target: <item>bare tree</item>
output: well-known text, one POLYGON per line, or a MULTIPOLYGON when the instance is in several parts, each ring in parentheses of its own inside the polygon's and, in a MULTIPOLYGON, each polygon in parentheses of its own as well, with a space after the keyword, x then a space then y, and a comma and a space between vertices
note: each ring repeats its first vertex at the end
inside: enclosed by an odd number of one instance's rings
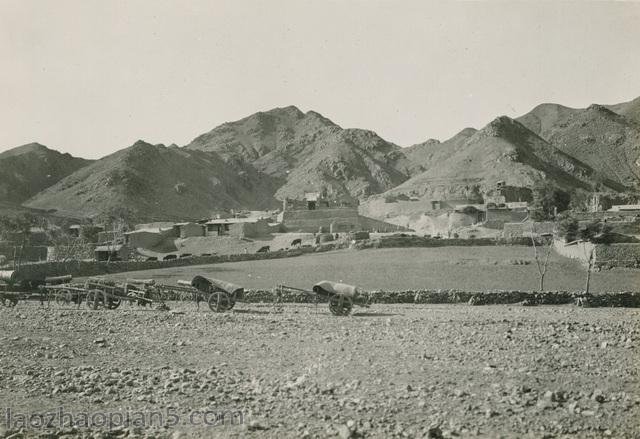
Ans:
POLYGON ((113 233, 111 242, 108 245, 108 258, 107 262, 111 262, 112 254, 118 251, 119 245, 121 245, 124 238, 124 233, 126 229, 126 221, 122 218, 117 218, 112 224, 112 229, 113 233))
POLYGON ((531 240, 534 253, 534 257, 539 275, 539 290, 544 292, 544 282, 552 249, 552 236, 544 234, 540 234, 542 247, 540 252, 536 240, 536 234, 535 223, 532 223, 531 228, 531 240))
POLYGON ((590 289, 590 280, 594 265, 595 261, 595 246, 593 246, 587 251, 587 244, 585 241, 583 249, 585 253, 585 258, 587 261, 587 268, 585 286, 585 293, 588 294, 590 289))
POLYGON ((585 285, 585 293, 589 293, 591 274, 596 263, 596 248, 595 244, 603 242, 608 242, 607 239, 611 231, 611 226, 603 222, 595 221, 584 226, 579 230, 578 235, 582 242, 587 267, 585 285))
POLYGON ((36 223, 36 219, 32 214, 27 213, 13 217, 0 217, 0 235, 4 236, 7 235, 20 238, 20 246, 18 247, 14 241, 13 249, 13 269, 18 270, 22 264, 23 257, 25 252, 25 248, 30 241, 31 227, 36 223))

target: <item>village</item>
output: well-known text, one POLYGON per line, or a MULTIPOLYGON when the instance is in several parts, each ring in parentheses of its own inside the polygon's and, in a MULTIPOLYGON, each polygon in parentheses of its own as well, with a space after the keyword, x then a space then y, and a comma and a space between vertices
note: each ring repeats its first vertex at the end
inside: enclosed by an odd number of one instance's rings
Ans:
POLYGON ((227 255, 286 250, 297 247, 314 247, 326 243, 341 244, 342 249, 354 245, 356 241, 377 240, 397 235, 453 240, 493 239, 500 243, 545 235, 556 236, 556 251, 565 256, 586 259, 580 238, 565 240, 558 230, 561 219, 569 216, 583 226, 593 223, 607 223, 607 245, 624 244, 625 261, 608 260, 611 266, 639 266, 640 259, 640 204, 631 204, 602 206, 599 194, 592 195, 584 212, 566 212, 559 216, 557 210, 549 218, 537 221, 532 218, 529 202, 512 200, 502 182, 497 182, 495 190, 480 203, 475 200, 441 200, 395 199, 391 201, 402 209, 404 204, 415 211, 417 203, 425 209, 416 223, 421 227, 418 231, 410 228, 410 223, 402 226, 402 217, 392 218, 393 223, 374 219, 360 214, 357 206, 330 198, 320 192, 306 192, 301 200, 284 199, 281 210, 261 211, 218 212, 210 218, 179 222, 159 222, 128 224, 121 220, 105 225, 87 221, 64 226, 52 225, 54 232, 32 225, 27 230, 3 230, 3 239, 0 243, 0 261, 5 268, 15 269, 21 264, 80 260, 104 262, 127 261, 166 261, 197 256, 227 255))

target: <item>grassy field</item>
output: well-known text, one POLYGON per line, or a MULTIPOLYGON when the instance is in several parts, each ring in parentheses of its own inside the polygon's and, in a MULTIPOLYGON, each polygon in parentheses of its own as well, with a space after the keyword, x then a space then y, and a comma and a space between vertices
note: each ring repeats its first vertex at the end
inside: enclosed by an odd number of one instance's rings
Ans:
MULTIPOLYGON (((380 289, 394 290, 427 288, 432 289, 462 289, 470 291, 479 291, 491 289, 537 290, 538 286, 538 275, 531 247, 507 247, 460 247, 384 249, 355 251, 347 250, 282 259, 181 267, 115 274, 112 278, 153 278, 162 283, 174 283, 179 279, 189 280, 197 275, 219 278, 251 288, 271 288, 278 284, 307 288, 319 280, 334 280, 354 284, 369 290, 380 289)), ((583 290, 586 269, 575 261, 552 254, 546 277, 545 289, 576 291, 583 290)), ((640 270, 616 269, 592 273, 592 291, 634 291, 640 288, 640 270)))

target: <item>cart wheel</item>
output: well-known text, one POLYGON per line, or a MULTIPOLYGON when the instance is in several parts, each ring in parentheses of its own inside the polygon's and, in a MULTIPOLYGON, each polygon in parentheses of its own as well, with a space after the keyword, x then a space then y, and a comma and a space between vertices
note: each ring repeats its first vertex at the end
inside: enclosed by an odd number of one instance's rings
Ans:
POLYGON ((108 298, 106 308, 109 309, 115 309, 119 307, 122 301, 120 298, 108 298))
POLYGON ((103 293, 99 290, 92 290, 87 293, 86 299, 86 303, 88 307, 95 310, 99 307, 104 305, 102 298, 103 293))
POLYGON ((272 293, 272 299, 273 311, 276 313, 282 313, 284 310, 282 299, 282 294, 279 290, 274 290, 272 293))
POLYGON ((351 299, 352 298, 337 294, 330 297, 329 302, 329 308, 332 314, 338 316, 347 316, 351 311, 353 304, 351 299))
POLYGON ((14 307, 17 305, 18 301, 18 299, 14 297, 7 297, 4 302, 4 305, 8 307, 14 307))
POLYGON ((218 291, 210 294, 208 302, 209 306, 212 311, 219 312, 224 312, 229 310, 233 307, 235 303, 229 295, 226 292, 218 291))
POLYGON ((68 305, 72 300, 72 295, 70 291, 62 289, 63 290, 57 290, 55 293, 55 300, 56 304, 61 305, 68 305))

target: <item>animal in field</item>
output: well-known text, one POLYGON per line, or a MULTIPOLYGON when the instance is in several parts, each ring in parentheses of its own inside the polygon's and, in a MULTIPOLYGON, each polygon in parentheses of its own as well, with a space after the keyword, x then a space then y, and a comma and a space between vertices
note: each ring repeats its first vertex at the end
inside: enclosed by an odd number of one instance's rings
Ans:
POLYGON ((295 239, 291 242, 290 247, 299 246, 301 245, 302 241, 299 237, 298 239, 295 239))
POLYGON ((270 246, 264 246, 262 247, 255 252, 257 253, 265 253, 270 252, 270 246))

